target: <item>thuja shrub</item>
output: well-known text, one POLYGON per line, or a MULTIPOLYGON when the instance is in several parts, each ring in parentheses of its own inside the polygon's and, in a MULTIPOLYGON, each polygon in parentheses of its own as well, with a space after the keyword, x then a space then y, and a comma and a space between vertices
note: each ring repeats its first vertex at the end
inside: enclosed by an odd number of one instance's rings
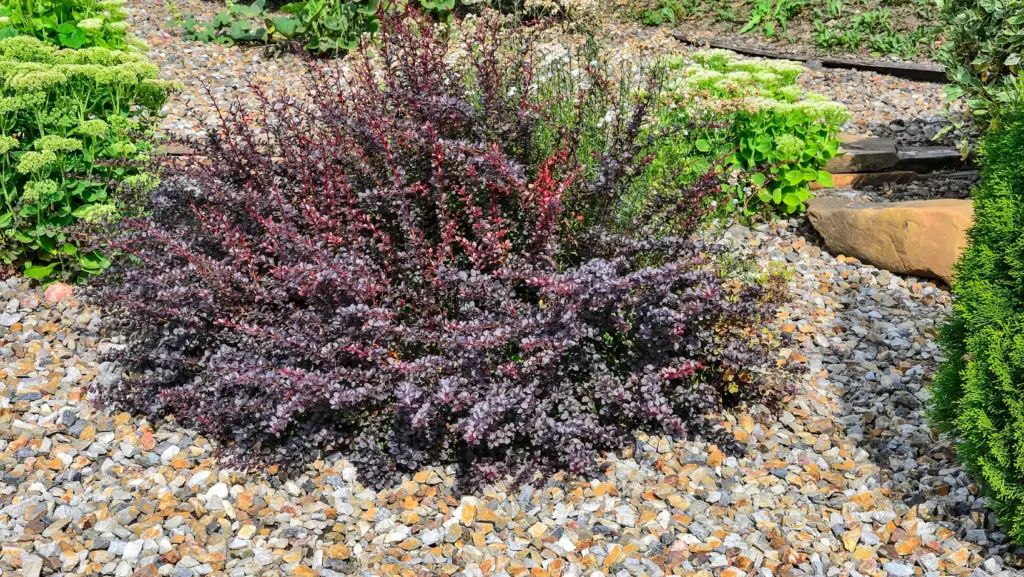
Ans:
POLYGON ((671 168, 688 158, 699 174, 713 159, 726 158, 728 166, 736 173, 720 198, 715 200, 717 211, 730 215, 738 213, 746 217, 780 212, 790 214, 804 210, 811 195, 810 183, 832 186, 831 177, 823 168, 838 152, 838 135, 849 114, 845 106, 820 95, 802 90, 795 82, 805 68, 796 62, 748 60, 726 50, 706 50, 687 57, 666 58, 668 74, 665 97, 670 105, 662 109, 660 122, 670 124, 691 124, 698 119, 713 129, 688 133, 670 143, 672 154, 664 154, 665 168, 671 168))
POLYGON ((975 222, 968 235, 968 245, 955 268, 953 314, 940 336, 947 358, 937 376, 932 391, 931 420, 941 430, 952 434, 957 442, 957 454, 970 474, 986 489, 989 504, 1005 531, 1018 543, 1024 544, 1024 411, 1020 402, 1024 395, 1024 299, 1024 246, 1024 175, 1019 167, 1024 150, 1024 100, 1002 111, 1002 126, 987 133, 981 144, 982 180, 973 193, 975 222))
POLYGON ((696 241, 702 200, 719 189, 712 177, 694 183, 678 210, 686 237, 621 236, 610 232, 620 209, 617 196, 649 162, 647 136, 652 99, 639 100, 618 122, 609 148, 594 152, 596 170, 582 170, 574 148, 580 139, 568 131, 547 156, 533 161, 545 110, 531 102, 532 52, 504 49, 495 26, 485 22, 469 39, 465 64, 451 63, 446 35, 420 16, 386 21, 372 59, 364 53, 347 82, 329 69, 313 68, 308 101, 265 96, 257 109, 231 107, 202 145, 202 159, 171 166, 140 217, 121 221, 110 240, 127 257, 98 279, 92 294, 132 342, 121 357, 123 379, 92 389, 100 402, 157 417, 173 415, 220 442, 233 462, 299 464, 338 450, 347 454, 366 483, 378 487, 429 464, 457 464, 463 488, 508 475, 518 482, 557 469, 585 472, 599 452, 628 445, 637 430, 683 436, 702 434, 727 447, 731 441, 715 424, 722 411, 744 401, 766 401, 773 393, 763 372, 773 359, 773 341, 766 327, 781 292, 775 276, 756 283, 717 264, 715 247, 696 241))
POLYGON ((146 156, 151 148, 145 136, 151 131, 159 111, 173 87, 168 82, 157 79, 158 68, 139 54, 96 47, 77 50, 60 49, 31 37, 19 36, 0 40, 0 261, 22 267, 26 275, 33 278, 72 278, 82 274, 99 273, 109 262, 99 250, 78 250, 86 239, 76 237, 71 230, 79 223, 117 216, 118 209, 109 192, 117 183, 140 178, 141 172, 135 163, 146 156))

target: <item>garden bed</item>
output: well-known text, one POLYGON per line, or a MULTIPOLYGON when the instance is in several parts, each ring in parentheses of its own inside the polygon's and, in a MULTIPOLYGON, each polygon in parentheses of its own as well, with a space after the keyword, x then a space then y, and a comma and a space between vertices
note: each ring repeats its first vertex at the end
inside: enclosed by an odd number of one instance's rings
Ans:
MULTIPOLYGON (((934 338, 951 301, 948 292, 931 282, 894 275, 825 250, 802 216, 749 227, 733 225, 721 240, 732 257, 748 257, 763 270, 786 269, 790 297, 766 329, 782 342, 775 364, 793 380, 776 406, 753 403, 725 414, 714 430, 735 436, 737 448, 639 433, 620 449, 605 453, 582 474, 559 473, 523 487, 500 475, 487 484, 463 485, 465 471, 433 461, 388 483, 372 477, 385 462, 353 463, 349 454, 305 460, 298 470, 230 468, 219 445, 178 421, 99 409, 88 391, 116 391, 139 406, 158 402, 126 387, 122 366, 110 359, 130 343, 119 331, 123 321, 79 304, 80 290, 68 297, 59 283, 44 293, 17 277, 0 284, 0 356, 0 572, 36 576, 110 574, 120 577, 219 575, 467 575, 698 575, 706 577, 825 575, 1011 577, 1024 562, 1024 551, 1007 542, 971 481, 955 462, 952 445, 931 432, 922 416, 933 371, 942 357, 934 338)), ((272 92, 295 91, 305 71, 297 55, 267 56, 262 50, 183 41, 167 20, 181 12, 212 13, 212 4, 198 0, 175 3, 135 0, 132 24, 164 78, 184 83, 160 129, 164 135, 187 136, 201 131, 225 98, 256 102, 249 82, 266 83, 272 92)), ((847 132, 891 136, 901 145, 919 144, 942 126, 940 85, 900 80, 870 72, 815 69, 799 77, 800 87, 826 94, 852 108, 847 132)), ((664 29, 653 30, 609 17, 603 34, 619 60, 689 52, 664 29)), ((177 281, 175 305, 207 294, 184 267, 169 267, 126 287, 127 305, 150 305, 130 293, 139 286, 177 281)), ((964 194, 961 183, 934 178, 891 191, 854 191, 873 200, 964 194)), ((263 197, 251 194, 214 207, 224 219, 263 197)), ((237 313, 243 330, 259 328, 242 295, 237 313)), ((204 327, 211 335, 232 319, 224 316, 204 327)), ((273 318, 273 292, 257 298, 273 318)), ((295 330, 307 328, 318 313, 312 307, 295 330)), ((208 250, 199 227, 192 251, 208 250)), ((299 257, 293 271, 321 264, 299 257)), ((409 364, 399 344, 389 358, 409 364)), ((537 303, 537 310, 559 305, 556 297, 537 303)), ((157 233, 149 255, 162 259, 157 233)), ((535 304, 510 290, 523 309, 535 304)), ((310 441, 292 432, 293 448, 310 441)), ((224 274, 225 286, 246 275, 224 274)), ((375 289, 400 293, 383 281, 375 289)), ((254 254, 245 248, 252 275, 254 254)), ((689 78, 708 78, 707 69, 689 78)))
POLYGON ((705 38, 757 51, 770 51, 781 55, 864 60, 886 66, 905 61, 931 65, 943 38, 933 3, 917 0, 764 0, 753 2, 710 0, 649 0, 643 3, 619 2, 623 13, 648 24, 673 25, 682 35, 696 39, 705 38))
POLYGON ((98 362, 97 353, 122 346, 102 335, 100 317, 69 300, 53 305, 14 279, 3 287, 3 372, 0 454, 5 480, 0 495, 0 567, 9 572, 41 561, 44 573, 104 574, 251 575, 274 570, 286 575, 540 574, 544 575, 706 573, 736 577, 768 568, 776 575, 856 570, 863 574, 1014 575, 1015 554, 993 527, 974 486, 954 462, 950 444, 936 440, 921 417, 926 386, 938 356, 933 334, 950 301, 947 293, 928 282, 904 278, 825 253, 783 221, 777 227, 731 228, 726 241, 755 248, 760 259, 784 262, 793 269, 793 302, 782 311, 776 327, 787 340, 780 361, 796 376, 795 388, 775 417, 757 409, 724 424, 742 437, 749 453, 737 459, 699 442, 674 443, 661 437, 638 437, 635 447, 599 462, 592 479, 558 476, 539 488, 510 491, 501 482, 464 498, 453 495, 454 471, 428 468, 394 488, 377 492, 362 488, 351 465, 333 456, 289 477, 250 473, 218 467, 212 443, 176 425, 96 412, 83 400, 83 385, 94 379, 117 379, 116 368, 98 362))

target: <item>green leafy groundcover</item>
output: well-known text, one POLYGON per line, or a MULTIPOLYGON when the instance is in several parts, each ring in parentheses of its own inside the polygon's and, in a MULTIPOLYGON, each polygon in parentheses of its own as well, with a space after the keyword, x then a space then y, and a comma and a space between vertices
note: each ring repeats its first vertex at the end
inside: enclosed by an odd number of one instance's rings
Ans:
POLYGON ((72 233, 75 224, 117 216, 117 208, 109 195, 111 183, 131 181, 142 177, 134 162, 144 159, 150 150, 145 138, 173 86, 156 78, 159 69, 140 54, 97 47, 76 50, 61 49, 26 35, 0 40, 0 234, 0 258, 4 263, 19 265, 32 278, 73 278, 83 273, 92 274, 102 271, 110 262, 96 250, 79 251, 86 240, 72 233))
POLYGON ((1024 102, 1019 101, 1004 111, 1003 126, 988 133, 981 144, 982 182, 973 194, 975 223, 969 234, 969 243, 955 270, 953 315, 940 336, 948 359, 943 365, 934 383, 931 416, 936 427, 953 435, 958 442, 958 454, 969 473, 985 487, 992 507, 1005 531, 1019 543, 1024 544, 1024 172, 1020 166, 1024 153, 1024 102))
POLYGON ((937 0, 948 48, 939 54, 952 83, 945 89, 950 99, 965 97, 974 115, 997 123, 1001 111, 1021 97, 1020 83, 1014 78, 1022 71, 1024 51, 1024 0, 937 0))
POLYGON ((200 20, 193 17, 184 17, 180 22, 186 39, 230 45, 237 43, 270 42, 299 42, 306 51, 331 55, 353 50, 363 33, 375 33, 380 29, 379 12, 389 13, 406 10, 411 4, 437 20, 450 21, 457 4, 455 0, 398 0, 303 0, 284 4, 278 13, 267 9, 265 0, 255 0, 250 4, 236 3, 210 20, 200 20))

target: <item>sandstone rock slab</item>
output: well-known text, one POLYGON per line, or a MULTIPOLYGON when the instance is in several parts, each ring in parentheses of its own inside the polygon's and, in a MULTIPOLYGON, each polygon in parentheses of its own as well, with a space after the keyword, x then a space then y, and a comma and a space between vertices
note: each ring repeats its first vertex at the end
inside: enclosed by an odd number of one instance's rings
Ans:
POLYGON ((893 272, 941 279, 948 283, 952 280, 952 267, 966 243, 966 232, 971 226, 973 213, 971 201, 948 199, 889 203, 867 203, 838 198, 818 198, 808 202, 808 217, 832 253, 855 257, 865 262, 893 272))

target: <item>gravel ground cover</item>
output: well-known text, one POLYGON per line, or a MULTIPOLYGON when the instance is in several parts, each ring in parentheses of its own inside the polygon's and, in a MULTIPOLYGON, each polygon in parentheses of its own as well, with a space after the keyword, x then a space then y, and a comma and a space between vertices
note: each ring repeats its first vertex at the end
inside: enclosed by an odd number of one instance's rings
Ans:
MULTIPOLYGON (((933 140, 940 130, 949 123, 945 116, 943 84, 908 80, 868 71, 819 68, 810 63, 809 71, 798 78, 798 84, 803 88, 824 94, 848 107, 852 115, 844 129, 847 133, 891 137, 900 145, 923 145, 938 144, 933 140)), ((956 142, 963 132, 972 137, 978 136, 973 126, 968 125, 962 130, 951 131, 940 143, 949 144, 956 142)), ((957 105, 951 113, 957 117, 962 116, 963 110, 957 105)))
POLYGON ((881 187, 865 187, 855 190, 823 190, 815 193, 819 196, 833 196, 847 198, 867 202, 894 202, 941 199, 965 199, 970 198, 971 191, 977 182, 977 174, 964 174, 958 177, 945 176, 941 173, 931 174, 927 180, 917 181, 905 184, 891 185, 887 184, 881 187))
POLYGON ((627 576, 675 574, 708 576, 1013 576, 1024 552, 1007 544, 983 506, 976 487, 954 462, 951 445, 934 437, 921 417, 937 355, 935 327, 949 307, 949 294, 932 283, 899 277, 820 250, 800 219, 757 228, 732 227, 724 240, 791 267, 793 301, 779 314, 778 329, 785 345, 780 358, 793 376, 794 390, 774 417, 761 406, 723 423, 748 445, 745 455, 727 455, 706 444, 640 436, 633 450, 606 457, 591 479, 556 477, 540 487, 513 490, 501 484, 461 497, 451 494, 452 470, 426 469, 393 489, 375 493, 358 485, 353 467, 335 457, 288 476, 221 469, 210 442, 171 422, 149 423, 127 415, 98 413, 84 398, 83 386, 92 379, 118 379, 117 368, 98 360, 101 353, 124 345, 121 338, 104 334, 101 314, 78 305, 73 295, 55 304, 17 279, 0 284, 0 370, 0 571, 13 575, 230 576, 446 575, 627 576))
POLYGON ((173 22, 175 17, 191 15, 199 19, 210 19, 225 8, 222 3, 203 0, 130 0, 126 6, 132 32, 150 46, 147 56, 160 67, 162 79, 181 81, 185 88, 171 100, 165 109, 167 116, 160 128, 163 133, 181 136, 196 134, 208 122, 216 117, 215 103, 222 104, 235 97, 251 99, 250 83, 259 83, 276 92, 295 91, 301 87, 299 80, 305 67, 300 56, 288 53, 272 56, 260 46, 234 47, 184 40, 173 22))

